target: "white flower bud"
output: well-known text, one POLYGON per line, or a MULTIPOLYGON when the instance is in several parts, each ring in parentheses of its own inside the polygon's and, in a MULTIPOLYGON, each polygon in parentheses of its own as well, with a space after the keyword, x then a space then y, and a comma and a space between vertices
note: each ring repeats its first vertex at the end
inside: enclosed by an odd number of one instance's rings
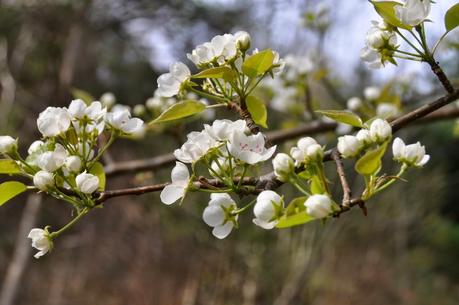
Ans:
POLYGON ((288 155, 284 153, 280 153, 275 156, 275 157, 272 162, 273 164, 274 172, 276 176, 276 178, 283 182, 287 181, 290 175, 294 170, 294 162, 292 158, 288 155))
POLYGON ((42 229, 37 228, 33 228, 30 232, 28 236, 29 239, 32 239, 32 247, 33 247, 40 251, 33 256, 38 259, 39 258, 47 253, 52 249, 53 245, 53 244, 48 232, 42 229))
POLYGON ((375 142, 381 143, 389 139, 392 135, 392 129, 390 125, 387 121, 380 119, 376 119, 371 123, 369 131, 370 133, 371 139, 375 142))
POLYGON ((236 203, 234 201, 228 194, 224 193, 211 193, 211 199, 208 205, 204 210, 202 216, 205 223, 213 228, 212 234, 217 238, 222 239, 229 235, 237 221, 237 215, 234 216, 229 213, 231 211, 237 209, 236 203))
POLYGON ((251 42, 251 38, 249 34, 247 32, 243 31, 239 31, 234 34, 234 35, 239 47, 242 51, 245 51, 249 49, 250 47, 251 42))
POLYGON ((70 126, 71 122, 71 116, 67 110, 63 108, 49 107, 39 114, 37 121, 37 125, 39 130, 43 136, 48 137, 54 137, 61 134, 66 132, 70 126))
POLYGON ((76 183, 77 189, 83 193, 87 194, 91 194, 98 189, 99 185, 99 179, 97 176, 83 172, 83 173, 78 175, 75 180, 76 180, 76 183))
POLYGON ((110 108, 116 103, 116 98, 114 94, 110 92, 106 92, 108 93, 104 93, 100 98, 100 101, 105 107, 110 108))
POLYGON ((397 161, 402 162, 410 166, 422 167, 424 165, 429 161, 430 157, 425 151, 425 147, 418 142, 414 144, 407 145, 399 138, 394 139, 393 146, 392 146, 394 158, 397 161))
POLYGON ((37 161, 37 165, 43 170, 45 170, 49 172, 53 172, 57 170, 63 166, 66 158, 67 157, 67 153, 65 149, 62 145, 58 144, 57 143, 54 151, 48 151, 43 153, 38 156, 37 161))
POLYGON ((431 0, 406 0, 403 4, 394 6, 396 16, 402 23, 411 26, 416 26, 423 22, 428 16, 430 12, 431 8, 431 0))
POLYGON ((346 136, 339 137, 338 140, 337 148, 341 155, 345 158, 355 157, 360 151, 362 147, 362 142, 355 136, 350 135, 346 135, 346 136))
POLYGON ((351 97, 347 102, 347 107, 349 110, 356 111, 362 106, 362 100, 360 98, 356 97, 351 97))
POLYGON ((283 207, 283 202, 282 198, 278 194, 271 190, 267 190, 262 192, 258 195, 256 203, 253 210, 255 217, 253 220, 254 224, 258 225, 264 229, 271 229, 275 227, 278 222, 278 218, 281 211, 283 207))
POLYGON ((377 116, 384 118, 387 118, 392 117, 398 114, 398 108, 394 104, 386 103, 382 103, 378 105, 376 110, 377 116))
POLYGON ((2 154, 6 154, 11 153, 17 150, 18 144, 18 143, 17 139, 15 139, 9 136, 0 136, 0 153, 2 154))
POLYGON ((70 172, 74 172, 75 173, 80 171, 81 167, 81 159, 77 156, 70 156, 65 159, 65 166, 70 172))
POLYGON ((28 149, 28 153, 29 155, 34 153, 38 151, 44 144, 44 142, 39 140, 37 140, 32 143, 28 149))
POLYGON ((362 144, 366 145, 371 143, 372 142, 371 137, 369 130, 365 129, 362 129, 357 132, 356 137, 362 144))
MULTIPOLYGON (((298 147, 293 147, 290 152, 290 154, 295 160, 297 164, 300 164, 305 162, 307 157, 307 151, 309 147, 318 144, 316 140, 310 137, 304 137, 299 140, 297 144, 298 147)), ((318 149, 317 148, 317 147, 313 149, 314 150, 318 149)), ((311 151, 311 155, 313 153, 312 149, 311 151)))
POLYGON ((139 105, 134 106, 133 111, 134 115, 139 116, 141 116, 145 114, 146 110, 145 106, 141 104, 137 104, 139 105))
POLYGON ((322 146, 321 146, 318 144, 314 144, 310 146, 309 146, 306 151, 306 156, 311 160, 321 161, 323 157, 324 152, 322 146))
POLYGON ((330 198, 326 195, 311 195, 305 202, 306 212, 311 216, 318 219, 324 218, 329 216, 333 211, 333 206, 334 204, 330 198))
POLYGON ((54 186, 54 177, 52 173, 43 170, 36 173, 33 178, 33 182, 34 184, 39 190, 44 191, 48 190, 49 188, 54 186))
POLYGON ((364 95, 365 99, 369 100, 371 101, 376 100, 380 97, 381 93, 381 92, 380 88, 373 86, 372 87, 368 87, 364 89, 364 95))

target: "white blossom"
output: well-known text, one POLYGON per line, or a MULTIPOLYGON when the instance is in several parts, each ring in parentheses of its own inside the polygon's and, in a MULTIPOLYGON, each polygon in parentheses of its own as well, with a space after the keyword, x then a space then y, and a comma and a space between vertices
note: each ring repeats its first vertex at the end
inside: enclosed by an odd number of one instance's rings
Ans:
POLYGON ((234 227, 235 223, 237 220, 237 215, 233 216, 230 215, 230 212, 237 209, 236 203, 228 194, 224 193, 211 193, 211 199, 208 204, 208 206, 204 209, 202 217, 205 223, 213 228, 212 233, 216 238, 222 239, 228 236, 234 227))
POLYGON ((40 251, 38 252, 33 256, 37 259, 49 252, 51 249, 52 251, 53 244, 51 239, 49 236, 48 232, 42 229, 37 228, 33 228, 28 234, 28 238, 32 240, 32 247, 33 247, 40 251))
POLYGON ((27 151, 29 155, 30 155, 40 150, 45 143, 43 141, 37 140, 36 140, 29 146, 28 151, 27 151))
POLYGON ((347 108, 350 110, 355 111, 359 110, 359 109, 362 105, 362 100, 360 98, 356 97, 351 97, 347 102, 347 108))
POLYGON ((74 172, 75 173, 80 171, 82 163, 80 157, 73 155, 74 156, 70 156, 65 159, 65 166, 70 172, 74 172))
POLYGON ((78 99, 72 101, 69 106, 68 111, 74 119, 78 119, 80 120, 86 118, 93 121, 97 121, 104 117, 106 113, 106 108, 103 108, 102 104, 98 101, 92 102, 88 107, 82 99, 78 99))
POLYGON ((247 129, 247 123, 243 120, 232 121, 224 119, 225 120, 215 120, 211 125, 205 124, 204 127, 205 131, 214 139, 218 141, 224 141, 229 140, 233 133, 244 133, 247 129))
POLYGON ((66 132, 70 126, 71 122, 71 116, 67 110, 63 108, 49 107, 39 114, 37 121, 37 125, 39 130, 43 136, 48 137, 54 137, 66 132))
POLYGON ((377 116, 384 118, 389 118, 394 116, 398 114, 399 111, 396 105, 389 103, 382 103, 377 105, 376 112, 377 116))
POLYGON ((425 151, 425 147, 418 142, 414 144, 406 145, 400 138, 396 138, 393 143, 392 147, 394 158, 397 161, 402 162, 410 166, 422 167, 424 165, 429 161, 430 157, 425 151))
POLYGON ((229 170, 230 166, 228 158, 219 157, 219 158, 213 161, 212 160, 211 167, 212 171, 209 171, 212 176, 224 176, 227 171, 229 170))
POLYGON ((403 5, 399 5, 395 6, 395 12, 398 19, 403 23, 410 26, 416 26, 426 20, 430 12, 431 8, 431 0, 406 0, 403 5))
POLYGON ((275 174, 277 179, 284 182, 288 180, 289 175, 294 171, 294 162, 292 158, 288 155, 284 153, 278 153, 274 158, 272 162, 275 174))
POLYGON ((176 162, 176 164, 171 173, 171 184, 167 185, 162 191, 160 195, 161 201, 165 204, 170 205, 178 200, 184 196, 190 180, 190 175, 188 169, 186 165, 180 162, 176 162))
POLYGON ((54 151, 47 151, 39 155, 38 155, 36 163, 40 169, 50 172, 54 172, 63 166, 67 156, 67 152, 64 147, 60 144, 56 144, 54 151))
POLYGON ((36 172, 33 178, 33 182, 36 187, 40 190, 43 191, 47 191, 49 188, 54 186, 54 175, 51 173, 43 170, 36 172))
POLYGON ((100 101, 105 107, 110 108, 116 103, 116 98, 114 94, 110 92, 106 92, 100 97, 100 101))
POLYGON ((250 48, 251 40, 250 34, 245 31, 239 31, 234 34, 238 47, 243 51, 244 51, 250 48))
POLYGON ((182 85, 191 75, 189 68, 182 62, 177 62, 170 65, 169 69, 169 73, 165 73, 158 77, 157 81, 158 87, 157 91, 160 96, 165 97, 171 97, 178 94, 180 92, 182 85))
POLYGON ((76 186, 79 191, 85 194, 91 194, 97 190, 99 186, 99 179, 97 176, 90 174, 85 171, 77 176, 76 176, 75 180, 76 182, 76 186))
POLYGON ((371 135, 370 134, 369 130, 366 129, 362 129, 357 132, 356 137, 363 145, 366 145, 372 143, 371 135))
POLYGON ((265 146, 265 139, 262 133, 259 133, 255 135, 250 135, 248 136, 241 132, 236 132, 232 134, 228 147, 230 154, 236 158, 249 164, 254 164, 265 161, 272 157, 276 149, 276 145, 267 149, 265 146))
POLYGON ((363 47, 360 53, 360 58, 367 63, 368 67, 372 69, 379 69, 383 67, 382 58, 381 54, 376 50, 368 47, 363 47))
POLYGON ((257 197, 253 212, 254 212, 255 218, 253 219, 253 223, 265 229, 272 229, 277 225, 279 217, 283 208, 283 202, 282 197, 275 192, 270 190, 268 190, 260 193, 257 197))
POLYGON ((339 137, 338 140, 337 148, 341 155, 345 158, 355 157, 360 151, 362 147, 362 143, 356 136, 348 135, 344 135, 346 136, 339 137))
POLYGON ((180 161, 186 163, 192 163, 197 161, 201 158, 212 148, 216 147, 219 144, 204 130, 200 132, 192 132, 187 135, 187 141, 182 145, 180 149, 176 149, 174 152, 174 156, 180 161))
MULTIPOLYGON (((290 155, 295 159, 296 163, 299 164, 306 162, 307 156, 308 148, 318 144, 316 140, 310 137, 305 137, 300 139, 297 143, 297 147, 293 147, 290 151, 290 155)), ((310 154, 314 150, 318 148, 312 148, 314 149, 310 149, 310 154)))
POLYGON ((317 194, 309 197, 308 198, 305 202, 306 212, 311 216, 318 219, 324 218, 329 216, 333 211, 333 207, 334 203, 332 201, 329 196, 321 194, 317 194))
POLYGON ((371 87, 366 87, 363 92, 365 99, 372 101, 377 100, 381 95, 381 90, 379 87, 373 86, 369 86, 371 87))
POLYGON ((243 47, 248 47, 246 42, 250 42, 250 36, 245 32, 240 31, 234 35, 230 34, 218 35, 212 38, 210 42, 206 42, 198 46, 190 53, 186 56, 198 67, 202 65, 212 63, 210 62, 216 61, 220 64, 223 64, 227 61, 233 59, 237 55, 237 51, 238 45, 243 49, 243 47))
POLYGON ((379 142, 377 143, 383 142, 389 139, 392 135, 392 129, 389 123, 385 120, 379 119, 375 119, 371 124, 369 130, 371 138, 374 142, 379 142))
POLYGON ((16 150, 17 150, 18 145, 18 141, 10 136, 0 136, 0 154, 6 154, 14 152, 16 150))
POLYGON ((134 134, 138 132, 143 128, 144 123, 141 119, 137 118, 131 118, 130 112, 126 108, 122 110, 109 112, 106 116, 106 123, 116 130, 120 130, 126 134, 134 134))

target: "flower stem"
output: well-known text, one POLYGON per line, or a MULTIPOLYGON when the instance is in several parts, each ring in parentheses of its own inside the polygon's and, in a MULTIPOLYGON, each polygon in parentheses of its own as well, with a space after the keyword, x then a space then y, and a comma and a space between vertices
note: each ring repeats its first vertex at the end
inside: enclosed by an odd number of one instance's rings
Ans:
POLYGON ((53 239, 57 237, 64 232, 70 228, 76 223, 85 215, 87 214, 89 210, 88 208, 84 208, 79 214, 63 227, 59 230, 55 232, 50 233, 50 238, 53 239))

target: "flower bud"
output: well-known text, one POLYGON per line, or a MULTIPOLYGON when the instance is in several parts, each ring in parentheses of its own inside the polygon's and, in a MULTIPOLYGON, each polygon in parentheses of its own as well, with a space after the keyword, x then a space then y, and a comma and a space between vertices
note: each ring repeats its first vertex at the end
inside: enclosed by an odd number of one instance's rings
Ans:
POLYGON ((249 34, 247 32, 243 31, 239 31, 234 34, 234 35, 236 39, 238 46, 239 47, 241 51, 245 51, 249 49, 250 47, 251 42, 251 38, 249 34))
POLYGON ((100 98, 100 101, 105 107, 110 108, 116 103, 116 98, 114 94, 110 92, 106 92, 108 93, 104 93, 100 98))
POLYGON ((386 103, 382 103, 378 105, 376 110, 377 116, 384 118, 387 118, 392 117, 398 114, 398 108, 394 104, 386 103))
POLYGON ((351 97, 347 102, 347 107, 349 110, 356 111, 362 106, 362 100, 360 98, 356 97, 351 97))
POLYGON ((0 153, 3 154, 8 154, 13 152, 17 150, 18 144, 18 143, 17 139, 15 139, 9 136, 0 136, 0 153))
POLYGON ((317 161, 321 161, 323 157, 324 152, 323 151, 323 147, 318 144, 314 144, 310 146, 309 146, 306 151, 306 156, 311 160, 317 161))
POLYGON ((54 178, 53 174, 47 171, 42 170, 36 173, 33 178, 33 182, 36 187, 40 190, 43 191, 47 191, 49 188, 54 186, 54 178))
POLYGON ((37 140, 32 143, 28 149, 28 154, 30 155, 38 151, 44 144, 44 142, 39 140, 37 140))
POLYGON ((287 181, 289 176, 294 170, 294 163, 292 158, 288 155, 284 153, 280 153, 275 156, 275 157, 272 162, 273 164, 274 172, 276 176, 276 178, 283 182, 287 181))
POLYGON ((372 142, 369 130, 366 129, 362 129, 357 132, 356 137, 362 144, 366 145, 371 143, 372 142))
POLYGON ((264 229, 271 229, 275 227, 278 222, 278 218, 280 213, 282 209, 282 198, 278 194, 271 190, 267 190, 262 192, 258 195, 256 203, 253 210, 255 217, 253 220, 254 224, 258 225, 264 229))
POLYGON ((308 198, 305 202, 306 212, 311 216, 318 219, 324 218, 329 216, 333 211, 333 204, 334 204, 330 198, 326 195, 322 195, 318 194, 317 195, 313 195, 308 198))
POLYGON ((65 166, 70 172, 74 172, 75 173, 80 171, 81 167, 81 159, 77 156, 70 156, 66 158, 65 162, 65 166))
POLYGON ((98 189, 99 185, 99 178, 96 176, 85 172, 81 174, 79 174, 76 178, 76 183, 77 189, 83 193, 87 194, 91 194, 98 189))
POLYGON ((392 129, 390 125, 387 121, 380 119, 376 119, 371 123, 370 128, 369 130, 372 141, 379 143, 383 142, 389 139, 392 135, 392 129))
POLYGON ((346 136, 339 137, 338 140, 337 148, 341 155, 345 158, 355 157, 360 151, 362 147, 362 144, 360 140, 355 136, 350 135, 346 135, 346 136))
POLYGON ((402 162, 409 166, 421 167, 426 164, 429 160, 430 156, 425 153, 425 147, 418 142, 414 144, 406 145, 400 138, 396 138, 393 143, 392 147, 394 158, 397 161, 402 162))
POLYGON ((49 252, 53 247, 53 244, 48 232, 45 230, 37 228, 33 228, 30 232, 28 236, 28 238, 32 240, 32 247, 33 247, 40 251, 38 252, 33 256, 37 259, 49 252))
POLYGON ((145 106, 141 104, 137 104, 139 105, 134 106, 133 111, 134 115, 137 116, 143 116, 145 114, 146 110, 145 106))
POLYGON ((373 86, 372 87, 368 87, 364 89, 364 95, 365 99, 372 101, 377 99, 379 98, 381 94, 381 90, 377 87, 373 86))
POLYGON ((290 154, 295 160, 297 164, 300 164, 305 162, 307 157, 307 149, 311 146, 317 144, 316 140, 310 137, 304 137, 299 140, 297 144, 298 147, 294 147, 291 149, 290 154))

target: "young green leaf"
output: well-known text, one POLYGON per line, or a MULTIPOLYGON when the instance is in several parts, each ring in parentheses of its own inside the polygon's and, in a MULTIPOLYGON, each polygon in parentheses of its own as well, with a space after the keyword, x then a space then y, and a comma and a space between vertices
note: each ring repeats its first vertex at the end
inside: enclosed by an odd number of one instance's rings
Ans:
POLYGON ((234 71, 230 68, 225 66, 221 66, 221 67, 210 68, 202 71, 199 73, 190 77, 195 78, 220 78, 225 80, 229 82, 233 81, 237 76, 236 72, 234 71))
POLYGON ((446 12, 444 20, 445 24, 445 27, 448 32, 454 29, 459 26, 459 3, 458 3, 454 5, 446 12))
POLYGON ((274 52, 270 49, 266 49, 247 58, 244 62, 242 66, 243 73, 252 78, 254 78, 261 75, 267 71, 272 67, 274 59, 274 52))
POLYGON ((395 13, 395 6, 399 6, 402 5, 398 2, 394 1, 371 1, 371 2, 374 6, 376 11, 387 23, 392 25, 393 26, 408 30, 412 30, 412 27, 401 22, 397 17, 395 13))
POLYGON ((99 179, 99 186, 98 190, 100 191, 104 191, 105 190, 106 182, 106 177, 104 169, 104 166, 99 162, 95 162, 97 163, 94 163, 89 171, 89 173, 94 175, 98 177, 99 179))
POLYGON ((292 200, 288 205, 286 209, 286 214, 280 218, 278 224, 275 226, 278 228, 286 228, 303 224, 315 219, 306 213, 304 204, 307 198, 306 196, 301 196, 303 197, 298 197, 292 200))
POLYGON ((349 111, 335 110, 320 110, 315 112, 326 116, 338 122, 339 122, 357 127, 362 127, 363 123, 359 116, 349 111))
POLYGON ((26 185, 20 182, 14 181, 9 181, 1 184, 0 185, 0 206, 1 206, 8 201, 18 195, 26 191, 27 189, 26 185))
POLYGON ((386 150, 387 146, 387 142, 373 150, 369 151, 357 161, 355 165, 355 169, 359 174, 366 175, 371 175, 378 171, 381 166, 381 160, 386 150))
POLYGON ((76 88, 72 88, 71 92, 74 98, 83 100, 87 105, 91 104, 95 99, 89 92, 76 88))
POLYGON ((246 102, 247 108, 253 119, 255 123, 265 128, 267 128, 267 110, 265 104, 258 98, 254 96, 248 96, 246 100, 246 102))
POLYGON ((8 159, 0 159, 0 174, 19 174, 22 172, 20 167, 19 166, 14 160, 8 159))
POLYGON ((174 104, 167 109, 154 120, 150 124, 162 123, 179 119, 194 115, 199 113, 205 110, 206 106, 202 103, 198 101, 192 100, 187 100, 174 104))

